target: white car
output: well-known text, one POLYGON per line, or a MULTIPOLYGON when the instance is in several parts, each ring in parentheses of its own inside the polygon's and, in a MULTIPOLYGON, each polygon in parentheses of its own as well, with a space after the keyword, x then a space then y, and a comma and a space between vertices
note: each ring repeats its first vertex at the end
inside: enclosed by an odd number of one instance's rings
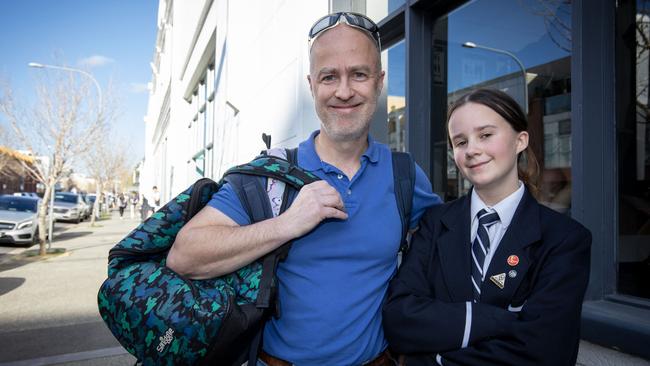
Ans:
POLYGON ((8 195, 0 196, 0 243, 11 244, 31 245, 37 242, 38 234, 38 230, 37 213, 40 202, 39 198, 28 197, 8 195))
POLYGON ((83 220, 83 216, 85 207, 81 202, 81 197, 79 194, 70 192, 57 192, 55 195, 53 210, 54 214, 54 219, 57 221, 69 221, 77 223, 83 220))
POLYGON ((15 196, 20 196, 27 197, 40 198, 37 194, 36 192, 16 192, 12 194, 15 196))

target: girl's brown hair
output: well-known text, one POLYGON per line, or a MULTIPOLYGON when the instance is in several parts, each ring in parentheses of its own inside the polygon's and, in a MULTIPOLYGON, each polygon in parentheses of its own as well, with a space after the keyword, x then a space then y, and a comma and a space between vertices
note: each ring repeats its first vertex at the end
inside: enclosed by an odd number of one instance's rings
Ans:
MULTIPOLYGON (((526 115, 523 112, 518 103, 507 94, 499 90, 487 89, 476 89, 463 96, 452 104, 449 108, 447 118, 447 125, 453 112, 462 106, 468 103, 475 103, 483 105, 491 109, 500 115, 517 132, 528 131, 528 123, 526 115)), ((526 149, 518 154, 518 176, 520 180, 524 182, 532 194, 537 197, 538 193, 539 164, 529 143, 526 149)))

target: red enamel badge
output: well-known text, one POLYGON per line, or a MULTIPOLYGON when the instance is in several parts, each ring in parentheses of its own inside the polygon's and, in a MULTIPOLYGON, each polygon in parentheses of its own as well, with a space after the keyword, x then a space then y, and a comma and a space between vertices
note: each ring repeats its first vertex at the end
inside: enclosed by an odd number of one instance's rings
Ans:
POLYGON ((508 266, 509 265, 514 267, 519 263, 519 259, 517 255, 510 255, 507 259, 508 266))

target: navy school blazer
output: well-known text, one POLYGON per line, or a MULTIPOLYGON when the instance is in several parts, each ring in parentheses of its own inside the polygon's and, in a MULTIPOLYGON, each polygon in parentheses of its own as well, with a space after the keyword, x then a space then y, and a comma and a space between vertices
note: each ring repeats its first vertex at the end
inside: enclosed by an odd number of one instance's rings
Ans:
POLYGON ((470 194, 451 202, 431 207, 422 218, 419 229, 396 277, 390 283, 387 300, 382 311, 385 334, 391 348, 398 353, 406 354, 406 365, 437 365, 436 355, 444 365, 575 365, 578 350, 581 307, 589 277, 591 234, 586 228, 574 220, 539 204, 527 189, 491 261, 481 289, 480 303, 472 303, 470 227, 470 194), (504 289, 500 289, 489 277, 505 273, 504 289), (513 254, 519 262, 515 265, 507 260, 513 254), (471 327, 466 335, 465 324, 471 317, 471 327), (462 349, 464 340, 468 344, 462 349))

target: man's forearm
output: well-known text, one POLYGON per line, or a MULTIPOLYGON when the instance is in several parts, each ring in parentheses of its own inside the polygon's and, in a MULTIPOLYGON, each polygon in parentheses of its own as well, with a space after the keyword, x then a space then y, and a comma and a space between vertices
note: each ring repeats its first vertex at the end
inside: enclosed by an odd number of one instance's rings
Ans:
POLYGON ((178 234, 167 259, 167 266, 178 273, 193 279, 213 278, 231 272, 248 264, 293 239, 304 235, 313 229, 322 221, 329 218, 343 220, 347 219, 343 202, 338 192, 326 182, 318 181, 303 187, 287 211, 276 217, 250 225, 238 226, 230 217, 211 207, 205 207, 184 226, 178 234))
POLYGON ((241 226, 211 225, 191 227, 180 231, 167 259, 167 266, 180 274, 193 279, 200 279, 213 278, 233 271, 250 263, 292 239, 283 228, 280 216, 251 225, 241 226))

